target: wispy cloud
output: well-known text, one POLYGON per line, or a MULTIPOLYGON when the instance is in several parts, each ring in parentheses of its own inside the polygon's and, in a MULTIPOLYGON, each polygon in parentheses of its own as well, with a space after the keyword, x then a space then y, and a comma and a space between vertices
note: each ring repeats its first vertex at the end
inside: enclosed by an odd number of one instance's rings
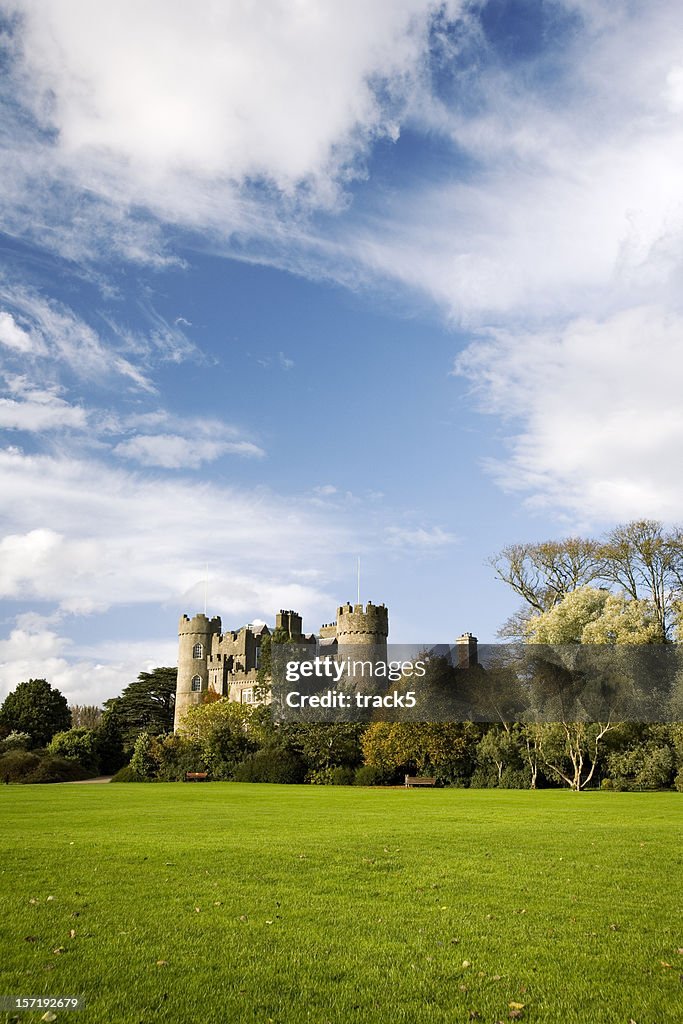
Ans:
POLYGON ((683 415, 679 398, 683 388, 683 315, 652 307, 635 307, 601 320, 573 319, 563 327, 534 332, 498 331, 472 344, 456 361, 455 372, 471 380, 481 411, 503 418, 509 438, 503 458, 488 461, 487 467, 503 487, 526 495, 531 506, 602 521, 648 516, 677 520, 683 508, 683 485, 674 469, 677 452, 683 447, 683 415))
POLYGON ((157 434, 155 435, 138 435, 128 440, 120 442, 113 449, 114 454, 135 461, 143 466, 157 466, 169 469, 187 469, 198 468, 208 462, 212 462, 221 456, 227 454, 249 457, 264 457, 265 451, 251 441, 219 440, 209 437, 191 437, 169 434, 157 434))
POLYGON ((388 526, 385 533, 386 543, 390 546, 396 548, 421 550, 425 551, 436 550, 457 543, 459 539, 456 535, 437 526, 429 527, 412 527, 388 526))

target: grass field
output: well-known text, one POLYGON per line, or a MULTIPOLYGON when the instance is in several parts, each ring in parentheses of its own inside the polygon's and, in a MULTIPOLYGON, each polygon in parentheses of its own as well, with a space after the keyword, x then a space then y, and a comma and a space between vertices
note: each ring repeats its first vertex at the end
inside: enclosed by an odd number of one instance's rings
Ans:
MULTIPOLYGON (((677 794, 575 794, 567 792, 373 790, 337 788, 214 784, 0 786, 1 995, 84 995, 86 1010, 56 1017, 76 1024, 216 1021, 291 1024, 502 1021, 555 1022, 559 1024, 675 1024, 683 1020, 683 797, 677 794)), ((20 1021, 38 1020, 42 1013, 20 1013, 20 1021)))

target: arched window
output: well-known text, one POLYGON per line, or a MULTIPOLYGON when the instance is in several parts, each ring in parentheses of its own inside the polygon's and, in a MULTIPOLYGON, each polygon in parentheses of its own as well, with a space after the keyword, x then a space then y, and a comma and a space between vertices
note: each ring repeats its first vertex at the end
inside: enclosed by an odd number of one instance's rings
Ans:
POLYGON ((191 687, 193 692, 201 691, 201 685, 202 681, 200 675, 195 675, 192 679, 191 687))
POLYGON ((203 658, 203 644, 199 642, 194 645, 193 650, 193 659, 199 659, 203 658))

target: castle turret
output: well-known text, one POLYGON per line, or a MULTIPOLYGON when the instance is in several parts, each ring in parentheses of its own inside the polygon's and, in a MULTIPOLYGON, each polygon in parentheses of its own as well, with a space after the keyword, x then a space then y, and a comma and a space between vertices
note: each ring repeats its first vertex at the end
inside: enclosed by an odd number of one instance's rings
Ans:
POLYGON ((369 602, 365 608, 360 604, 352 605, 348 603, 339 607, 337 611, 336 636, 339 645, 364 645, 383 646, 386 654, 386 646, 388 634, 388 611, 384 604, 376 606, 369 602))
MULTIPOLYGON (((376 665, 381 662, 387 664, 388 613, 385 605, 376 606, 369 602, 365 608, 360 604, 352 605, 348 603, 339 607, 337 611, 336 635, 337 655, 348 658, 359 666, 364 662, 370 662, 376 665)), ((366 679, 367 669, 357 667, 349 672, 349 679, 366 679)))
POLYGON ((178 672, 176 694, 174 729, 177 731, 181 719, 189 708, 201 702, 202 696, 208 689, 208 660, 211 653, 212 637, 221 632, 221 617, 207 618, 206 614, 197 614, 191 619, 186 615, 181 616, 179 626, 178 672))

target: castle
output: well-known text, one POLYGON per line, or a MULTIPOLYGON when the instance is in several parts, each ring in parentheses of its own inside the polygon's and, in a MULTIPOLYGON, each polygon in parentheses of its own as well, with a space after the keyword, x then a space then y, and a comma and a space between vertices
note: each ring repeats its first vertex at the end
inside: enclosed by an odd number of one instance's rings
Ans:
MULTIPOLYGON (((186 615, 181 616, 179 627, 179 645, 174 730, 178 729, 179 723, 189 708, 202 702, 207 691, 239 703, 257 703, 261 642, 272 633, 266 625, 254 626, 249 624, 235 631, 222 632, 221 617, 198 614, 191 619, 186 615)), ((368 602, 367 605, 346 603, 338 607, 335 621, 322 626, 317 634, 303 634, 301 615, 292 610, 281 610, 276 614, 275 629, 285 632, 291 643, 311 645, 312 653, 333 654, 341 647, 355 646, 372 647, 374 658, 386 660, 389 627, 387 606, 368 602)), ((477 658, 477 639, 470 633, 464 633, 456 642, 459 664, 475 665, 477 658)))

